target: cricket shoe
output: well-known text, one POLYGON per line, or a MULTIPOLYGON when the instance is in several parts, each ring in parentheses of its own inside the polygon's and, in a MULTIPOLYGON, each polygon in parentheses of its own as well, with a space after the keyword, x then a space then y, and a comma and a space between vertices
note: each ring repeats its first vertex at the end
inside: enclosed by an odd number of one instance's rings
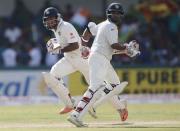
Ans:
POLYGON ((77 116, 72 114, 66 119, 77 127, 88 127, 88 125, 83 123, 81 120, 79 120, 77 116))
POLYGON ((96 119, 98 118, 96 114, 96 111, 93 107, 88 110, 89 115, 96 119))
POLYGON ((71 107, 64 107, 64 108, 60 110, 59 114, 65 114, 70 112, 75 108, 71 107))
POLYGON ((121 119, 121 121, 126 121, 128 117, 127 103, 127 102, 128 101, 124 100, 120 102, 124 102, 123 103, 125 106, 125 108, 123 109, 116 110, 119 112, 121 119))
POLYGON ((65 114, 70 112, 74 109, 75 105, 75 101, 72 97, 71 99, 72 103, 73 103, 73 107, 69 107, 67 106, 60 110, 59 114, 65 114))

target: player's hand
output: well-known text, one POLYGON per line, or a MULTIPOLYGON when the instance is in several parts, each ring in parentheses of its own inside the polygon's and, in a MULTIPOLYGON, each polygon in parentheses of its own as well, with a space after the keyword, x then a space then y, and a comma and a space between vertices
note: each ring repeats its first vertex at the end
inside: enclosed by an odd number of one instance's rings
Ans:
POLYGON ((128 45, 129 47, 130 48, 134 50, 139 51, 139 43, 135 40, 131 40, 133 41, 130 41, 128 45))
POLYGON ((89 57, 90 51, 89 47, 83 46, 82 46, 80 50, 81 50, 81 56, 85 59, 87 59, 89 57))
POLYGON ((140 53, 139 47, 139 43, 138 45, 137 41, 133 40, 134 41, 130 41, 129 44, 126 44, 126 48, 127 46, 126 51, 126 55, 128 55, 130 57, 134 57, 139 56, 141 52, 140 53))
POLYGON ((141 53, 142 52, 132 49, 127 49, 127 53, 126 53, 128 56, 134 58, 132 57, 136 57, 140 55, 141 53))
POLYGON ((54 46, 51 39, 47 42, 46 47, 47 47, 47 51, 50 52, 53 50, 54 46))
POLYGON ((47 49, 48 52, 54 54, 60 54, 61 52, 61 47, 58 42, 56 38, 51 38, 47 43, 46 45, 47 49))

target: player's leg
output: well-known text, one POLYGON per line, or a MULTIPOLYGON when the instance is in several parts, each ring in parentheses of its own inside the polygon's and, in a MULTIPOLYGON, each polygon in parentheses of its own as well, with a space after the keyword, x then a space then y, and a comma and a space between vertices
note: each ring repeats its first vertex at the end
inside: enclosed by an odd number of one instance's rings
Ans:
MULTIPOLYGON (((127 85, 129 83, 125 81, 120 83, 119 77, 118 76, 111 64, 109 62, 108 66, 108 70, 107 70, 108 72, 106 76, 106 82, 105 80, 106 84, 106 88, 108 89, 113 91, 111 92, 115 92, 111 94, 118 95, 119 95, 127 85)), ((93 106, 95 108, 100 105, 103 104, 102 101, 103 100, 105 102, 103 99, 105 98, 102 98, 97 101, 96 102, 93 106)), ((110 101, 112 100, 110 99, 109 99, 110 101)), ((112 95, 111 98, 113 97, 112 95)), ((106 97, 105 95, 104 97, 106 97)))
POLYGON ((72 61, 75 63, 73 63, 77 70, 82 74, 83 74, 84 77, 88 85, 89 85, 90 82, 89 77, 89 68, 88 59, 85 59, 81 57, 77 58, 79 59, 72 61))
MULTIPOLYGON (((118 92, 117 93, 118 95, 115 95, 113 96, 108 100, 112 105, 118 112, 119 114, 120 112, 121 120, 123 121, 127 119, 128 114, 126 100, 123 100, 119 99, 119 93, 120 93, 122 88, 120 89, 116 88, 118 92)), ((109 85, 108 87, 110 87, 110 85, 115 86, 116 84, 120 88, 119 86, 121 85, 122 86, 125 88, 127 84, 127 82, 122 82, 121 84, 119 78, 117 74, 113 68, 112 65, 109 65, 108 71, 108 75, 106 77, 106 84, 109 85)), ((94 116, 95 119, 96 117, 96 113, 95 111, 97 107, 98 106, 104 103, 102 102, 104 98, 100 98, 100 99, 96 101, 93 105, 92 109, 88 112, 93 116, 94 116)))
MULTIPOLYGON (((125 121, 127 119, 128 115, 127 105, 127 101, 124 99, 120 99, 122 98, 118 95, 120 94, 114 96, 110 99, 109 100, 109 101, 112 105, 117 111, 120 115, 122 121, 125 121)), ((108 82, 112 84, 116 84, 121 82, 120 81, 119 78, 117 74, 112 66, 113 65, 110 65, 109 70, 108 70, 110 74, 113 74, 111 75, 113 76, 109 75, 106 77, 108 82)))
POLYGON ((68 121, 69 121, 79 127, 80 126, 84 126, 82 122, 81 121, 85 114, 89 109, 89 108, 101 95, 103 91, 104 84, 103 80, 106 75, 106 67, 105 63, 102 59, 97 56, 94 56, 89 58, 89 67, 90 81, 90 85, 88 89, 84 94, 82 98, 78 104, 75 110, 73 111, 68 119, 68 121))
MULTIPOLYGON (((121 82, 120 84, 113 86, 113 89, 108 91, 111 92, 104 95, 94 103, 92 107, 94 111, 98 106, 99 106, 104 103, 108 101, 112 101, 111 98, 120 94, 123 90, 128 84, 128 82, 124 81, 125 82, 121 82)), ((107 88, 107 83, 106 86, 107 88)))
POLYGON ((63 102, 65 104, 65 108, 63 108, 60 112, 60 114, 63 114, 68 112, 72 110, 73 108, 73 102, 72 100, 68 89, 65 85, 62 79, 62 77, 63 77, 75 71, 74 67, 72 67, 72 65, 65 59, 67 58, 63 58, 55 64, 51 69, 50 73, 45 72, 43 73, 44 79, 46 83, 53 91, 63 102))
MULTIPOLYGON (((79 72, 80 71, 82 73, 85 78, 87 83, 89 84, 89 69, 88 60, 87 59, 79 58, 78 62, 74 61, 73 63, 75 67, 76 66, 79 72)), ((93 105, 92 108, 91 107, 89 111, 88 111, 90 115, 94 118, 97 118, 96 111, 95 109, 97 105, 98 107, 98 103, 95 102, 95 107, 93 105)), ((112 90, 112 87, 111 86, 107 86, 108 89, 111 90, 112 90)), ((103 85, 106 86, 106 83, 103 85)))
POLYGON ((91 55, 89 59, 90 79, 90 85, 88 89, 83 96, 83 97, 76 107, 75 111, 73 111, 68 119, 69 121, 77 126, 83 126, 82 122, 81 121, 83 117, 87 111, 92 105, 97 100, 102 96, 103 96, 102 102, 106 101, 107 100, 111 97, 117 93, 119 94, 127 84, 127 82, 117 85, 115 89, 111 84, 109 88, 106 88, 104 84, 104 80, 108 70, 108 64, 110 64, 110 62, 103 56, 94 54, 94 56, 91 55))
MULTIPOLYGON (((79 58, 77 59, 79 60, 74 61, 73 64, 77 69, 77 70, 81 72, 85 78, 87 83, 89 84, 89 67, 87 59, 79 58)), ((109 65, 109 67, 108 71, 109 71, 106 77, 106 81, 105 84, 102 85, 105 85, 108 90, 112 90, 114 88, 108 83, 110 82, 113 86, 112 82, 113 83, 120 84, 119 78, 113 68, 112 65, 109 65), (114 75, 109 75, 112 74, 114 75), (107 82, 108 80, 109 82, 107 82)))
POLYGON ((120 96, 116 95, 112 97, 109 102, 110 102, 115 109, 116 109, 120 116, 121 120, 121 121, 125 121, 128 117, 128 114, 127 103, 126 99, 122 99, 120 96))

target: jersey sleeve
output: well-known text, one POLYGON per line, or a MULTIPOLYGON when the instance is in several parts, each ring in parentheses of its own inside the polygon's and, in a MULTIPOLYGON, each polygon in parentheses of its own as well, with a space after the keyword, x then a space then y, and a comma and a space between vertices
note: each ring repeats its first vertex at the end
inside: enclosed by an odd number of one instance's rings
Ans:
POLYGON ((117 27, 113 26, 108 26, 106 31, 106 35, 108 43, 111 45, 115 43, 118 43, 118 31, 117 27))
POLYGON ((69 24, 68 23, 64 29, 64 34, 63 34, 65 38, 67 43, 74 43, 79 41, 79 36, 76 30, 73 25, 69 24))
POLYGON ((88 27, 90 31, 93 36, 96 36, 98 28, 99 27, 95 24, 97 23, 91 22, 89 22, 88 25, 88 27))

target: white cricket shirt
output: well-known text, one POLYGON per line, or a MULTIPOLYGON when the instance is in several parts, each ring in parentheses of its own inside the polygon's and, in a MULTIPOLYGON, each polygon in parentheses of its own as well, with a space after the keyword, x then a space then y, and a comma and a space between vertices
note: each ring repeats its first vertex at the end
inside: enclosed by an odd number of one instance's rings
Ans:
MULTIPOLYGON (((53 30, 54 33, 56 38, 58 41, 58 42, 61 46, 63 48, 67 46, 71 43, 73 43, 78 42, 80 46, 81 41, 80 37, 78 33, 72 24, 69 23, 64 21, 61 21, 58 25, 57 30, 55 31, 53 30)), ((80 55, 80 50, 79 48, 73 51, 64 53, 64 57, 65 56, 80 55)))
POLYGON ((113 53, 113 49, 111 47, 112 44, 117 43, 118 43, 118 30, 117 26, 113 23, 112 23, 107 20, 105 21, 104 21, 97 25, 97 28, 95 25, 90 27, 89 28, 91 32, 94 32, 91 34, 95 35, 95 38, 92 46, 91 49, 92 52, 97 52, 103 55, 108 59, 111 60, 112 58, 113 53), (98 31, 95 31, 96 30, 98 31))

